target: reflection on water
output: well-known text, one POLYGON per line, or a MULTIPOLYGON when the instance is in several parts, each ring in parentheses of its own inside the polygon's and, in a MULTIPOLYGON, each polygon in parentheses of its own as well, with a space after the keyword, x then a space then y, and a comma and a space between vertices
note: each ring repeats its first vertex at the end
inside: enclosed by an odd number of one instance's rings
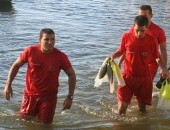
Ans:
POLYGON ((10 2, 1 2, 1 0, 0 1, 0 14, 6 13, 9 14, 13 14, 14 13, 14 9, 12 3, 10 2))

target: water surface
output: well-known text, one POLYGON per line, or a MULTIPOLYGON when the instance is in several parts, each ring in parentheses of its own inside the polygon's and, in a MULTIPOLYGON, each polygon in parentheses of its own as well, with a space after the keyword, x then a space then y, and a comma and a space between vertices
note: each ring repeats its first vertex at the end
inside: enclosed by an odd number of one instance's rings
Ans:
MULTIPOLYGON (((26 46, 37 44, 39 32, 42 28, 48 27, 53 29, 56 33, 56 47, 65 52, 69 57, 76 72, 77 78, 77 86, 74 98, 74 103, 71 109, 62 114, 61 113, 62 104, 68 92, 67 89, 67 76, 61 71, 60 80, 60 85, 58 97, 59 98, 53 124, 50 126, 44 126, 33 121, 25 121, 16 116, 21 102, 23 89, 25 85, 25 76, 26 66, 22 67, 19 72, 13 83, 14 96, 10 101, 6 101, 1 94, 0 97, 1 106, 0 107, 0 130, 16 129, 21 130, 25 129, 32 130, 36 130, 50 129, 55 130, 62 129, 76 129, 103 130, 107 129, 116 130, 168 130, 170 126, 169 122, 170 115, 169 111, 163 111, 156 108, 158 97, 157 91, 154 91, 153 95, 153 105, 147 108, 148 112, 146 115, 139 113, 138 110, 135 99, 133 99, 131 104, 128 109, 126 117, 116 118, 115 112, 117 108, 116 97, 116 91, 112 94, 109 93, 109 85, 106 83, 98 88, 94 88, 94 80, 99 68, 106 56, 111 55, 119 47, 121 38, 123 32, 128 31, 133 22, 134 18, 137 14, 137 7, 142 4, 149 4, 152 6, 154 15, 153 17, 153 21, 165 29, 167 37, 167 50, 170 50, 169 44, 170 28, 170 1, 166 0, 93 0, 31 0, 27 1, 21 0, 13 0, 12 3, 4 6, 0 2, 0 83, 1 93, 2 93, 6 81, 7 75, 11 65, 23 50, 26 46)), ((168 52, 168 64, 170 64, 170 57, 168 52)), ((160 77, 157 74, 155 81, 160 77)))

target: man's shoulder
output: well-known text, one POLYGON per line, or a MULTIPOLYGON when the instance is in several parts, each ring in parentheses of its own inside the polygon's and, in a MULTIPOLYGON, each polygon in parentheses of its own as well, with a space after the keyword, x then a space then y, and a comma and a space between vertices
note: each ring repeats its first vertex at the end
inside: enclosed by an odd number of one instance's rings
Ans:
POLYGON ((157 39, 152 35, 147 33, 146 32, 145 37, 147 41, 147 42, 151 43, 158 44, 157 41, 157 39))
POLYGON ((130 32, 124 32, 122 37, 125 38, 135 37, 134 36, 134 32, 132 31, 128 31, 130 32))
POLYGON ((58 55, 66 55, 64 52, 57 48, 54 48, 54 53, 56 53, 58 55))
POLYGON ((26 53, 36 52, 38 49, 40 45, 38 44, 34 45, 31 45, 25 48, 24 51, 26 53))
POLYGON ((31 45, 26 48, 27 49, 31 49, 29 50, 34 49, 38 49, 40 45, 41 44, 37 44, 35 45, 31 45))
POLYGON ((145 33, 145 37, 149 39, 156 39, 154 36, 148 33, 145 33))
POLYGON ((123 37, 125 37, 132 34, 132 32, 124 32, 123 35, 123 37))
POLYGON ((153 29, 164 31, 164 29, 160 26, 155 23, 151 22, 151 26, 150 24, 151 28, 155 28, 153 29))

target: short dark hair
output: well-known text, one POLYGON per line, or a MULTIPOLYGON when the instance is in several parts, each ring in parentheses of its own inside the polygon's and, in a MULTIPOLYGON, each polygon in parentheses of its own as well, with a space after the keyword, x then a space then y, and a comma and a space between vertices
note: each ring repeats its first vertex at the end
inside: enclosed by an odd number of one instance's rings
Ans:
POLYGON ((148 18, 147 17, 142 15, 138 15, 138 17, 137 15, 134 21, 134 24, 136 24, 141 27, 144 26, 148 27, 148 18))
POLYGON ((148 11, 150 12, 148 13, 152 15, 152 9, 150 5, 142 5, 138 8, 143 11, 149 10, 148 11))
POLYGON ((51 29, 49 28, 45 28, 41 30, 40 33, 39 38, 41 39, 44 33, 47 34, 54 34, 55 36, 55 32, 51 29))

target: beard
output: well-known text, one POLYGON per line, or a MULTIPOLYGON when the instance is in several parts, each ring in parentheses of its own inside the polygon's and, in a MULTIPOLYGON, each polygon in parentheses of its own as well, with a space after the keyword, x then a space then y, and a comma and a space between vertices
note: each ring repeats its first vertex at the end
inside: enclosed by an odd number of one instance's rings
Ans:
POLYGON ((53 46, 47 45, 46 45, 42 47, 42 51, 45 52, 51 52, 53 50, 53 46))

